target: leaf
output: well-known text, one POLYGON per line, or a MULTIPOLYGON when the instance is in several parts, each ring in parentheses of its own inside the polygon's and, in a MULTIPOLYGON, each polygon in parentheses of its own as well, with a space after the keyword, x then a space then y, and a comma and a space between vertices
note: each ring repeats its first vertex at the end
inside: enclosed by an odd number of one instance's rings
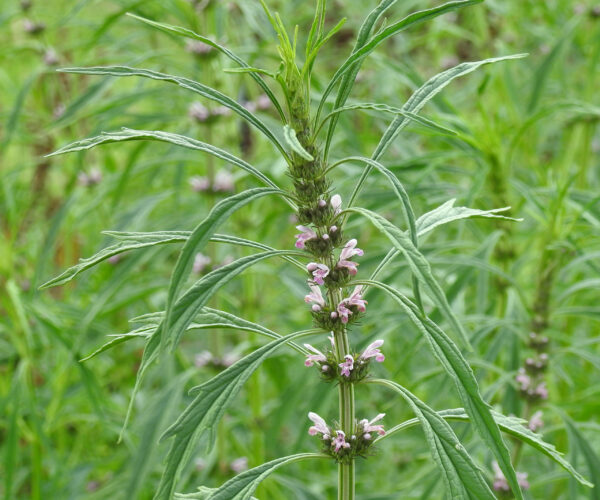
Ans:
POLYGON ((108 66, 106 67, 84 67, 62 68, 56 71, 67 73, 95 75, 108 75, 121 77, 136 76, 173 83, 181 87, 194 92, 206 98, 216 102, 230 109, 256 128, 264 134, 277 148, 286 160, 290 161, 285 149, 281 143, 270 130, 259 118, 233 99, 210 87, 186 78, 166 74, 146 69, 131 68, 126 66, 108 66))
POLYGON ((286 141, 290 147, 293 151, 304 159, 308 161, 314 161, 314 157, 304 149, 300 142, 298 141, 295 130, 286 124, 284 127, 284 137, 286 141))
MULTIPOLYGON (((196 315, 219 289, 247 268, 267 258, 276 256, 291 255, 306 256, 299 251, 271 250, 241 258, 229 264, 216 269, 201 278, 175 303, 173 321, 166 330, 174 336, 173 345, 177 345, 181 336, 191 323, 196 315)), ((121 438, 127 426, 133 407, 133 403, 146 371, 152 362, 157 358, 161 335, 156 333, 149 338, 144 351, 130 401, 121 433, 121 438)), ((163 327, 164 319, 159 325, 157 332, 163 327)))
POLYGON ((469 365, 457 347, 447 335, 432 321, 421 313, 417 306, 401 293, 386 284, 374 281, 358 281, 355 283, 363 283, 377 287, 387 292, 402 308, 409 318, 425 337, 433 352, 436 357, 453 380, 468 414, 472 418, 478 433, 487 445, 491 449, 513 492, 518 499, 522 500, 522 493, 518 484, 516 474, 510 460, 510 456, 489 406, 481 396, 477 382, 469 365))
MULTIPOLYGON (((340 78, 347 72, 352 69, 355 64, 363 59, 385 40, 410 27, 453 10, 483 2, 483 0, 461 0, 447 3, 437 7, 412 13, 403 19, 392 24, 381 30, 353 52, 342 64, 338 69, 330 81, 323 93, 317 114, 317 118, 327 98, 340 78)), ((336 101, 336 108, 342 106, 336 101)), ((339 91, 347 92, 344 88, 339 91)))
MULTIPOLYGON (((254 188, 234 195, 222 200, 215 205, 205 219, 194 229, 183 247, 171 276, 165 308, 165 318, 164 325, 171 325, 171 318, 175 302, 181 289, 184 285, 192 268, 196 254, 204 247, 218 227, 229 218, 231 214, 252 201, 271 194, 284 194, 282 190, 271 188, 254 188)), ((161 339, 161 345, 171 344, 168 327, 165 331, 159 332, 161 339)), ((173 348, 178 344, 174 341, 173 348)))
MULTIPOLYGON (((506 416, 492 410, 492 414, 501 431, 506 433, 524 442, 545 455, 561 466, 579 482, 584 486, 593 487, 593 485, 574 469, 572 465, 563 458, 563 454, 556 450, 555 446, 544 441, 541 434, 536 434, 523 425, 528 421, 512 416, 506 416)), ((467 422, 471 420, 463 408, 443 410, 437 412, 440 417, 450 421, 462 421, 467 422)), ((375 443, 388 438, 397 432, 418 424, 418 419, 412 419, 402 423, 387 431, 385 436, 380 437, 376 439, 375 443)))
MULTIPOLYGON (((154 21, 128 12, 127 15, 156 28, 165 32, 200 41, 216 49, 238 64, 243 68, 249 68, 248 64, 230 50, 208 38, 200 35, 188 29, 154 21)), ((256 74, 250 73, 250 75, 263 90, 269 98, 277 110, 282 120, 285 120, 285 115, 277 99, 263 80, 256 74)))
POLYGON ((482 210, 465 207, 454 207, 455 199, 451 199, 433 210, 422 215, 416 222, 418 235, 423 235, 440 225, 456 220, 473 217, 499 218, 519 222, 523 220, 499 215, 495 214, 509 210, 512 207, 506 207, 489 210, 482 210))
POLYGON ((44 289, 64 284, 72 280, 80 273, 111 257, 127 251, 175 242, 187 241, 187 233, 178 231, 162 231, 150 233, 129 233, 137 236, 128 237, 116 244, 104 248, 91 257, 79 260, 78 264, 69 268, 58 276, 41 285, 39 288, 44 289))
MULTIPOLYGON (((465 62, 436 75, 431 78, 415 91, 401 109, 405 112, 414 113, 418 113, 426 103, 434 97, 450 83, 454 79, 472 72, 484 65, 491 64, 502 61, 521 58, 526 56, 526 54, 519 54, 507 56, 487 59, 475 62, 465 62)), ((386 130, 384 134, 371 157, 375 160, 379 160, 384 153, 402 129, 406 127, 410 120, 398 115, 386 130)), ((350 197, 348 206, 352 205, 357 195, 360 191, 365 180, 371 171, 371 167, 368 167, 362 174, 350 197)))
POLYGON ((345 111, 356 110, 367 110, 380 111, 397 115, 400 115, 424 126, 425 127, 446 135, 457 136, 457 132, 451 129, 438 124, 431 120, 416 114, 404 111, 400 108, 392 107, 384 104, 366 103, 360 103, 358 104, 350 105, 335 109, 324 117, 320 127, 329 119, 334 116, 345 111))
POLYGON ((136 140, 147 140, 165 142, 190 149, 199 150, 207 153, 224 160, 241 168, 260 180, 267 185, 274 188, 278 188, 276 184, 250 164, 226 151, 214 146, 182 135, 160 131, 149 131, 123 128, 118 132, 103 132, 97 136, 73 142, 46 156, 52 156, 72 152, 91 149, 99 145, 107 143, 136 140))
POLYGON ((450 306, 442 289, 435 279, 428 262, 415 246, 408 235, 378 214, 366 209, 353 207, 345 210, 344 212, 353 212, 361 215, 369 220, 384 234, 385 234, 395 247, 403 253, 413 273, 424 286, 430 297, 440 309, 458 334, 461 342, 465 347, 470 348, 468 336, 466 332, 454 314, 450 306))
POLYGON ((461 500, 470 498, 495 500, 495 497, 484 478, 481 470, 475 463, 461 443, 448 423, 437 413, 405 388, 392 381, 380 379, 367 380, 367 382, 386 386, 400 394, 407 402, 417 417, 425 433, 433 457, 441 471, 449 495, 452 499, 461 500))
POLYGON ((213 489, 209 496, 205 497, 188 497, 184 496, 181 498, 199 498, 207 500, 249 500, 259 484, 278 468, 291 463, 312 458, 330 458, 326 455, 313 453, 302 453, 276 459, 249 470, 243 472, 226 482, 219 488, 213 489))
POLYGON ((197 395, 175 422, 164 433, 160 440, 174 436, 173 442, 167 457, 167 464, 157 491, 155 495, 155 500, 166 500, 171 498, 182 468, 185 464, 187 455, 194 449, 199 441, 206 435, 207 441, 207 449, 212 447, 216 438, 217 427, 226 409, 251 375, 270 354, 286 343, 298 338, 321 332, 326 333, 319 329, 313 329, 305 331, 296 332, 280 338, 265 345, 240 360, 210 380, 191 390, 197 395))
POLYGON ((576 446, 582 454, 590 472, 592 480, 594 484, 589 483, 584 485, 594 487, 591 493, 591 499, 596 500, 600 499, 600 458, 597 453, 586 439, 577 428, 575 422, 569 418, 566 414, 563 414, 563 418, 570 436, 576 446))
MULTIPOLYGON (((366 44, 372 32, 374 25, 387 10, 396 3, 397 0, 382 0, 369 14, 365 19, 360 28, 351 54, 353 54, 366 44)), ((360 61, 353 64, 346 73, 342 76, 335 102, 334 109, 342 107, 349 96, 359 70, 361 65, 360 61)), ((324 152, 325 161, 327 160, 329 148, 335 127, 339 118, 339 115, 334 115, 329 125, 324 152)), ((316 129, 317 126, 321 108, 319 108, 314 124, 316 129)))

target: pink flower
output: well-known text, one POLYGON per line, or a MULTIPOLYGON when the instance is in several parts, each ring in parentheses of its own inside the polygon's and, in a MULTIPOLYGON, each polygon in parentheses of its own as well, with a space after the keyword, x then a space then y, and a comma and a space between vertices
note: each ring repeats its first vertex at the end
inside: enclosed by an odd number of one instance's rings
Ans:
POLYGON ((516 377, 515 376, 515 381, 520 385, 520 389, 524 391, 528 389, 531 383, 531 378, 526 374, 524 369, 520 368, 516 377))
POLYGON ((231 462, 230 465, 231 470, 235 473, 240 473, 248 469, 248 461, 247 457, 243 456, 236 459, 231 462))
POLYGON ((204 122, 208 120, 210 116, 209 110, 199 102, 193 102, 189 108, 188 113, 189 117, 199 122, 204 122))
POLYGON ((352 239, 347 242, 345 246, 342 250, 340 256, 340 260, 344 260, 349 259, 356 255, 361 256, 365 253, 360 248, 356 248, 357 243, 357 239, 352 239))
POLYGON ((336 436, 332 441, 331 445, 335 447, 335 452, 340 452, 338 451, 342 448, 350 448, 350 444, 345 441, 345 433, 341 430, 337 430, 336 432, 336 436))
POLYGON ((359 357, 359 360, 366 360, 375 357, 377 362, 382 362, 386 359, 379 349, 383 344, 385 342, 382 340, 376 340, 367 347, 359 357))
POLYGON ((189 183, 193 191, 197 192, 201 192, 206 191, 210 188, 210 182, 208 178, 199 176, 194 176, 189 178, 189 183))
POLYGON ((309 419, 315 424, 309 428, 308 433, 313 436, 319 433, 323 435, 323 439, 330 439, 330 432, 328 427, 326 423, 323 418, 322 418, 317 414, 313 412, 309 412, 308 415, 309 419))
POLYGON ((233 176, 227 170, 221 170, 216 173, 214 180, 213 186, 213 190, 219 192, 229 192, 235 189, 233 176))
MULTIPOLYGON (((493 489, 498 491, 510 492, 510 487, 502 471, 498 465, 496 461, 492 462, 492 466, 494 470, 494 476, 493 489)), ((528 473, 518 472, 516 474, 518 483, 520 487, 524 490, 528 490, 530 486, 529 482, 527 481, 528 473)))
POLYGON ((535 394, 541 398, 542 399, 547 399, 549 394, 545 382, 542 382, 535 390, 535 394))
POLYGON ((543 427, 544 423, 542 419, 542 415, 543 415, 542 411, 536 411, 532 416, 530 420, 529 419, 528 427, 531 431, 535 432, 538 430, 543 427))
POLYGON ((340 194, 335 194, 337 195, 332 196, 330 200, 330 203, 334 211, 335 216, 341 212, 341 210, 342 200, 340 194))
POLYGON ((344 299, 348 306, 355 306, 361 312, 366 312, 366 305, 368 302, 363 299, 361 294, 362 290, 362 286, 358 284, 354 289, 352 293, 348 299, 344 299))
POLYGON ((309 303, 310 301, 315 303, 312 308, 314 312, 321 310, 325 306, 325 302, 323 297, 319 286, 309 284, 310 290, 311 288, 311 293, 305 296, 305 302, 309 303))
POLYGON ((312 262, 307 265, 307 270, 313 274, 314 282, 320 285, 324 285, 324 279, 329 273, 329 267, 323 264, 312 262))
POLYGON ((209 265, 211 261, 210 257, 207 256, 201 253, 197 253, 194 260, 193 267, 193 272, 196 273, 200 273, 209 265))
POLYGON ((317 238, 316 232, 310 228, 305 226, 300 225, 295 228, 302 232, 294 236, 298 239, 295 244, 296 248, 300 249, 304 249, 306 241, 317 238))
POLYGON ((352 261, 346 260, 339 260, 336 267, 340 268, 344 268, 348 269, 348 273, 353 276, 357 275, 357 270, 358 264, 352 261))
MULTIPOLYGON (((336 317, 340 317, 342 323, 344 324, 348 323, 349 317, 351 314, 352 316, 352 311, 346 307, 345 302, 346 298, 343 301, 338 304, 336 317)), ((333 313, 332 311, 332 319, 333 317, 334 311, 333 313)))
POLYGON ((338 365, 341 369, 341 375, 343 376, 350 377, 350 372, 353 370, 354 366, 354 357, 348 354, 343 358, 346 360, 338 365))
POLYGON ((383 429, 383 425, 380 424, 376 425, 372 425, 376 422, 385 417, 385 413, 379 413, 375 418, 370 421, 366 419, 361 420, 359 423, 362 427, 365 434, 372 432, 377 432, 381 436, 385 435, 385 430, 383 429))
POLYGON ((314 354, 308 354, 305 363, 307 367, 313 366, 313 362, 326 362, 327 358, 324 354, 317 349, 311 345, 306 343, 303 346, 314 354))

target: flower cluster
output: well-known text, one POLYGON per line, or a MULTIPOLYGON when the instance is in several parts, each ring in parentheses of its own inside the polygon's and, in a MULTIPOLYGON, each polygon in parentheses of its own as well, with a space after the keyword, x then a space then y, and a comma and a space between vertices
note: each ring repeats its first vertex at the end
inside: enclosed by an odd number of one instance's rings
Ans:
POLYGON ((314 412, 309 412, 308 417, 314 423, 307 432, 312 436, 320 435, 323 446, 323 452, 331 456, 337 461, 343 463, 348 463, 358 456, 366 456, 367 452, 374 442, 374 434, 381 436, 385 435, 385 431, 382 424, 374 424, 384 418, 385 414, 380 414, 371 420, 364 419, 354 423, 354 430, 352 434, 348 436, 343 430, 334 428, 328 426, 324 419, 314 412))
POLYGON ((322 352, 308 343, 303 345, 309 352, 304 363, 308 367, 315 365, 319 368, 322 378, 328 381, 336 380, 341 383, 356 383, 363 379, 367 376, 370 362, 374 359, 378 362, 382 362, 386 359, 379 349, 383 344, 384 340, 377 340, 371 343, 362 353, 345 355, 341 363, 336 357, 335 340, 332 334, 329 338, 331 344, 331 348, 322 352))
POLYGON ((546 371, 548 363, 548 355, 545 351, 548 345, 548 338, 531 331, 529 339, 529 346, 535 353, 534 355, 526 358, 523 366, 519 369, 515 379, 519 387, 521 395, 530 402, 534 402, 548 399, 548 391, 544 377, 544 372, 546 371))
POLYGON ((221 170, 217 172, 212 181, 207 177, 203 176, 193 176, 189 178, 189 183, 193 191, 198 192, 232 192, 235 188, 233 176, 227 171, 221 170))

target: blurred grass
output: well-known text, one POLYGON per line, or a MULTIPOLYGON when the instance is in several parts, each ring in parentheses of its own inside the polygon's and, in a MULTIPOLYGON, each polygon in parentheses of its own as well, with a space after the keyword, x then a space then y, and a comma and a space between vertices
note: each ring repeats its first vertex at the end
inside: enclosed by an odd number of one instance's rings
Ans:
MULTIPOLYGON (((187 114, 195 96, 173 87, 143 80, 93 77, 55 73, 55 67, 125 64, 186 76, 215 87, 241 101, 258 99, 260 94, 247 76, 223 73, 229 62, 213 54, 197 56, 185 50, 184 43, 123 15, 130 12, 191 29, 219 40, 255 65, 276 70, 272 36, 256 2, 197 2, 198 11, 189 1, 34 1, 28 11, 12 0, 0 5, 0 287, 0 493, 7 499, 151 498, 166 450, 156 439, 184 406, 186 388, 207 379, 216 368, 194 369, 194 355, 206 349, 218 355, 246 353, 258 340, 246 334, 202 331, 187 336, 176 358, 162 361, 151 373, 136 401, 134 421, 122 444, 116 444, 143 346, 133 340, 83 364, 78 361, 104 343, 108 334, 129 331, 128 318, 162 309, 178 249, 170 247, 128 254, 115 263, 106 262, 63 287, 39 292, 39 284, 109 243, 103 229, 136 231, 191 229, 222 195, 193 193, 187 180, 193 175, 210 176, 228 166, 219 161, 162 144, 137 143, 107 146, 85 153, 46 159, 44 155, 73 140, 124 126, 180 132, 234 150, 286 186, 285 167, 268 144, 229 115, 198 125, 187 114), (97 169, 103 174, 99 184, 84 186, 80 180, 97 169), (38 34, 27 32, 38 23, 46 25, 38 34)), ((460 62, 528 51, 528 59, 498 65, 457 81, 425 108, 423 114, 460 132, 458 138, 439 136, 413 125, 402 134, 383 160, 406 185, 418 215, 454 197, 458 204, 485 209, 511 205, 511 215, 525 219, 519 224, 482 220, 453 223, 424 238, 422 246, 453 305, 472 332, 476 351, 469 356, 486 397, 506 413, 523 411, 513 378, 528 352, 525 347, 539 297, 549 291, 546 334, 552 339, 544 433, 588 478, 598 478, 600 386, 600 351, 598 347, 600 224, 599 99, 600 5, 592 1, 502 2, 487 0, 484 5, 442 17, 394 38, 366 62, 350 99, 401 106, 418 85, 440 70, 460 62), (542 279, 552 268, 552 280, 542 279)), ((213 487, 232 475, 231 462, 242 456, 254 467, 264 460, 315 447, 306 434, 306 412, 334 413, 332 390, 307 373, 301 360, 284 351, 264 364, 225 419, 218 448, 190 466, 177 491, 191 491, 202 483, 213 487)), ((386 363, 377 370, 409 388, 436 409, 458 406, 449 384, 412 327, 384 296, 374 290, 369 297, 370 313, 351 335, 359 347, 380 336, 386 340, 386 363)), ((226 288, 213 305, 285 334, 308 326, 309 316, 301 304, 305 289, 302 276, 282 263, 268 262, 255 267, 226 288)), ((360 499, 440 498, 440 485, 420 431, 415 428, 384 443, 376 457, 358 464, 360 499)), ((238 212, 223 231, 280 247, 290 248, 294 228, 284 203, 261 201, 238 212)), ((332 466, 326 462, 289 467, 264 485, 259 498, 331 498, 332 466)), ((348 22, 323 53, 315 72, 314 93, 317 97, 340 60, 351 50, 353 35, 373 3, 330 0, 329 24, 347 16, 348 22)), ((331 156, 370 155, 390 118, 355 110, 342 115, 331 156)), ((531 498, 600 498, 599 490, 583 491, 556 467, 525 448, 519 469, 529 473, 531 498)), ((367 387, 359 387, 358 416, 385 412, 388 426, 411 417, 403 403, 367 387)), ((359 202, 402 223, 397 202, 383 179, 373 175, 359 202)), ((347 231, 357 235, 367 252, 360 269, 367 275, 386 252, 386 242, 370 227, 355 222, 347 231)), ((272 1, 288 24, 308 25, 313 12, 311 2, 272 1)), ((338 191, 347 199, 362 167, 346 164, 337 173, 338 191)), ((384 278, 399 288, 410 283, 407 266, 399 259, 384 278)), ((214 245, 209 252, 213 265, 239 253, 238 249, 214 245)), ((404 1, 394 8, 394 19, 435 2, 404 1)), ((256 185, 234 171, 235 191, 256 185)), ((275 120, 273 109, 261 112, 265 121, 275 120)), ((475 448, 489 467, 491 458, 475 448)))

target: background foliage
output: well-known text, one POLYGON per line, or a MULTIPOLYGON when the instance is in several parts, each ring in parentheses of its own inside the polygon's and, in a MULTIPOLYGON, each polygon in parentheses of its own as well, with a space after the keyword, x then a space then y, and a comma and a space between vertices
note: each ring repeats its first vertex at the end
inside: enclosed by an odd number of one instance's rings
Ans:
MULTIPOLYGON (((181 388, 197 385, 263 341, 249 333, 199 330, 184 337, 176 357, 151 370, 136 400, 133 421, 121 444, 116 444, 144 344, 134 339, 81 364, 79 360, 105 343, 108 335, 129 331, 128 318, 163 309, 177 247, 156 247, 106 262, 63 287, 39 292, 39 285, 114 240, 100 231, 186 230, 200 222, 224 192, 194 192, 190 177, 232 174, 235 192, 255 186, 255 181, 221 161, 161 143, 127 143, 49 159, 43 156, 72 140, 124 127, 177 132, 233 150, 284 185, 290 184, 272 146, 233 116, 204 101, 213 116, 201 124, 189 111, 197 96, 161 82, 55 73, 55 66, 130 65, 185 76, 212 86, 238 100, 258 107, 262 96, 248 76, 223 72, 231 63, 214 52, 195 53, 193 47, 124 16, 126 11, 195 30, 234 49, 253 65, 277 70, 273 36, 258 2, 55 0, 27 5, 9 0, 0 6, 0 287, 0 490, 5 498, 151 498, 168 445, 155 443, 190 398, 181 388), (210 351, 216 361, 197 368, 202 351, 210 351)), ((519 397, 514 377, 527 356, 529 331, 540 328, 551 340, 543 434, 591 481, 600 482, 600 404, 598 331, 600 274, 599 117, 600 5, 590 1, 504 2, 488 0, 484 4, 441 17, 393 38, 364 63, 350 102, 376 102, 398 107, 429 77, 460 62, 528 51, 528 59, 498 64, 455 81, 421 113, 459 132, 450 137, 413 124, 401 134, 382 160, 403 182, 419 215, 454 197, 459 205, 487 209, 509 206, 520 223, 483 219, 456 222, 423 238, 422 246, 453 307, 471 332, 475 351, 468 355, 485 397, 504 413, 522 416, 528 411, 519 397)), ((208 454, 199 449, 177 491, 219 485, 247 460, 250 467, 280 456, 315 449, 307 434, 306 412, 333 413, 337 401, 292 351, 282 351, 263 364, 228 411, 216 445, 208 454)), ((387 360, 376 373, 404 385, 435 409, 458 407, 448 379, 432 361, 423 339, 388 297, 373 289, 368 298, 373 311, 351 334, 359 346, 384 337, 387 360)), ((302 276, 284 262, 270 261, 256 265, 231 283, 211 304, 283 334, 309 327, 309 312, 300 304, 306 291, 302 276)), ((442 485, 419 428, 384 440, 376 457, 358 463, 357 495, 365 499, 407 498, 440 498, 442 485)), ((286 203, 269 197, 246 206, 232 217, 223 232, 262 241, 276 248, 292 248, 294 229, 286 203)), ((332 496, 331 463, 313 461, 284 468, 258 490, 259 498, 323 498, 332 496)), ((357 28, 375 2, 330 1, 328 24, 347 16, 347 23, 325 48, 315 67, 313 92, 317 97, 341 59, 349 53, 357 28)), ((524 447, 518 469, 529 474, 529 498, 600 498, 600 489, 585 490, 547 458, 524 447)), ((331 150, 334 157, 371 154, 390 118, 371 112, 344 112, 331 150)), ((358 415, 387 412, 386 422, 399 422, 413 417, 407 405, 380 389, 358 386, 358 415)), ((381 175, 372 174, 360 204, 403 224, 397 200, 381 175)), ((356 218, 351 229, 368 252, 361 265, 366 277, 385 253, 386 239, 356 218)), ((310 26, 312 2, 271 1, 288 25, 310 26)), ((337 192, 348 198, 363 166, 345 163, 335 174, 337 192)), ((206 250, 212 267, 244 255, 244 250, 215 243, 206 250)), ((407 265, 399 259, 384 279, 399 286, 409 282, 407 265)), ((436 3, 407 0, 394 8, 394 18, 436 3)), ((473 448, 492 478, 491 455, 473 448)), ((277 122, 273 108, 258 111, 267 123, 277 122)), ((468 427, 456 424, 457 435, 469 443, 468 427)))

